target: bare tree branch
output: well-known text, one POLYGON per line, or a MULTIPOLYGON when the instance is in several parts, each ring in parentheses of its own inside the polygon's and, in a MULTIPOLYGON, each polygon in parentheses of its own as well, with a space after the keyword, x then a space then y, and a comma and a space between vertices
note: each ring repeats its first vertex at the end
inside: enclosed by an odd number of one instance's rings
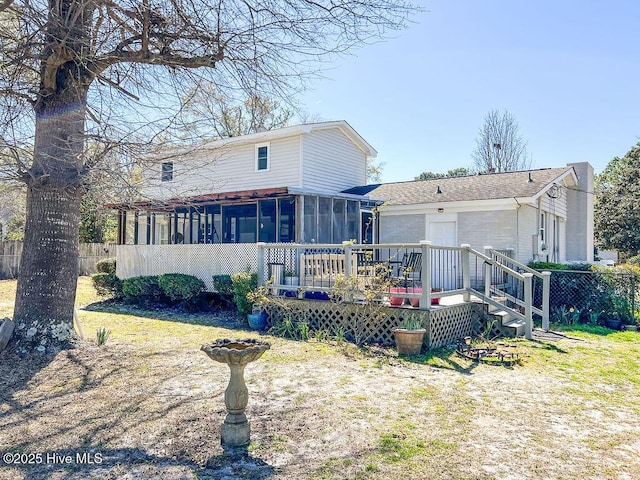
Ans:
POLYGON ((475 168, 479 172, 503 172, 523 170, 531 167, 531 160, 527 158, 527 142, 520 136, 518 124, 514 116, 506 110, 502 113, 494 109, 488 113, 476 139, 476 148, 472 154, 475 168))
POLYGON ((178 122, 186 106, 179 100, 193 91, 192 100, 208 85, 227 98, 253 99, 247 107, 248 115, 239 117, 232 107, 220 109, 222 114, 253 125, 267 119, 262 98, 285 102, 314 78, 327 62, 359 45, 376 41, 390 31, 402 28, 416 8, 405 0, 0 0, 0 176, 23 180, 27 186, 25 241, 15 304, 16 332, 37 332, 18 341, 33 348, 57 348, 71 331, 77 274, 77 245, 82 198, 88 190, 95 203, 105 199, 96 190, 112 183, 115 188, 134 187, 141 177, 133 159, 159 146, 175 144, 178 122))

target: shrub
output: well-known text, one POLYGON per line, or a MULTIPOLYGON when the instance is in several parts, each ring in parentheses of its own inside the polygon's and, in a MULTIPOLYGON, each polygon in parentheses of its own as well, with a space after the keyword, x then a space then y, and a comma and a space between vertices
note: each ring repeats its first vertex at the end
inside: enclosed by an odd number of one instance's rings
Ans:
POLYGON ((99 273, 91 275, 92 283, 98 294, 98 295, 106 297, 114 297, 119 298, 123 296, 122 281, 113 273, 99 273))
POLYGON ((109 257, 111 258, 100 259, 96 264, 96 269, 98 273, 106 273, 116 275, 116 257, 109 257))
POLYGON ((536 270, 565 270, 569 269, 568 265, 564 264, 557 263, 551 262, 533 261, 528 263, 529 267, 536 270))
POLYGON ((636 256, 629 257, 626 261, 626 263, 635 266, 640 266, 640 255, 634 255, 636 256))
POLYGON ((588 271, 592 270, 591 265, 587 263, 574 263, 566 264, 550 262, 533 261, 528 264, 530 268, 541 271, 542 270, 563 270, 584 271, 588 271))
POLYGON ((125 300, 133 303, 142 304, 154 301, 159 301, 163 299, 163 292, 158 281, 158 276, 139 276, 126 279, 122 282, 122 289, 125 300))
POLYGON ((185 274, 175 273, 170 274, 166 274, 158 276, 158 283, 163 292, 171 301, 176 302, 196 303, 202 293, 205 289, 205 285, 203 281, 194 276, 185 274))
POLYGON ((234 293, 232 280, 230 275, 213 275, 213 286, 215 291, 222 296, 230 296, 234 293))
POLYGON ((233 287, 234 301, 240 314, 244 316, 252 311, 252 303, 247 298, 247 293, 254 291, 257 287, 257 274, 248 272, 237 272, 232 275, 231 279, 233 287))

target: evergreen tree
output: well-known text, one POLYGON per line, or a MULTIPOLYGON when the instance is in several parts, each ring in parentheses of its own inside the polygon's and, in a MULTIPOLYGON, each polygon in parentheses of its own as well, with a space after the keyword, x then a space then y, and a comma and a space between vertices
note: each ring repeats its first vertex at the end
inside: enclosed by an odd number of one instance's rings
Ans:
POLYGON ((595 185, 594 218, 595 235, 597 244, 600 248, 616 250, 627 256, 637 255, 640 251, 640 141, 623 157, 616 157, 611 160, 603 172, 596 177, 595 185))

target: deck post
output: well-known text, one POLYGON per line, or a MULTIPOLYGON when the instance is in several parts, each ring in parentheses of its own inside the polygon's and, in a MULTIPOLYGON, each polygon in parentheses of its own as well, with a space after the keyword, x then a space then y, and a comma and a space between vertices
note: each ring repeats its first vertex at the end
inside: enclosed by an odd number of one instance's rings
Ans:
POLYGON ((549 329, 550 313, 550 287, 551 271, 543 271, 541 273, 543 277, 542 312, 543 310, 542 319, 542 329, 546 331, 550 330, 549 329))
POLYGON ((470 302, 470 252, 471 244, 461 244, 462 252, 462 267, 463 287, 464 291, 463 296, 463 302, 470 302))
POLYGON ((524 278, 524 291, 525 313, 525 336, 528 340, 532 340, 533 336, 532 300, 532 282, 533 274, 528 272, 523 274, 524 278))
MULTIPOLYGON (((484 264, 484 293, 485 297, 490 298, 491 294, 491 271, 492 265, 486 262, 484 264)), ((486 256, 491 258, 493 260, 492 252, 494 247, 490 246, 485 246, 484 248, 486 256)))
POLYGON ((432 283, 431 274, 431 242, 426 240, 420 241, 421 249, 421 278, 422 288, 419 306, 420 310, 425 310, 431 307, 431 287, 432 283))
POLYGON ((351 277, 352 274, 357 273, 352 271, 352 242, 348 241, 343 241, 342 244, 344 252, 345 258, 344 271, 347 278, 351 277))
POLYGON ((266 282, 265 281, 265 250, 266 242, 257 242, 257 272, 258 286, 264 286, 266 282))

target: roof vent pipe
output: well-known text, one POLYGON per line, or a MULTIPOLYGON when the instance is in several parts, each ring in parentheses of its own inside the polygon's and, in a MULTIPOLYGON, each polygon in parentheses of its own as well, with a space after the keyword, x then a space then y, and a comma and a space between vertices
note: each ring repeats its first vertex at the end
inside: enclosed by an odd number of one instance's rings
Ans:
POLYGON ((528 177, 528 182, 531 183, 533 182, 532 175, 531 177, 531 172, 529 172, 528 177))

